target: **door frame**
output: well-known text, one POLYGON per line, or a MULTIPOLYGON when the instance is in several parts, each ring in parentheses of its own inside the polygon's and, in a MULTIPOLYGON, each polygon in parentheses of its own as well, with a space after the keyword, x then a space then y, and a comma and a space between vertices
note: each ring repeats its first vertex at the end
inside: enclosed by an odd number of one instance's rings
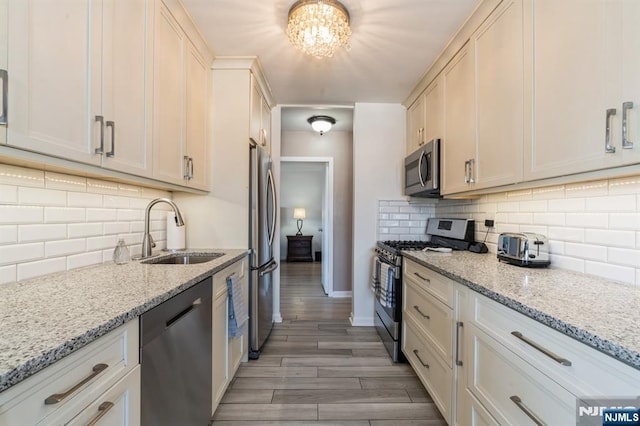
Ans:
POLYGON ((333 246, 334 242, 333 233, 333 219, 334 177, 334 159, 331 157, 314 157, 284 156, 280 158, 280 163, 324 163, 325 167, 325 174, 324 178, 325 184, 325 190, 323 196, 322 223, 322 245, 323 249, 322 258, 322 283, 325 293, 330 297, 336 297, 333 287, 333 246))

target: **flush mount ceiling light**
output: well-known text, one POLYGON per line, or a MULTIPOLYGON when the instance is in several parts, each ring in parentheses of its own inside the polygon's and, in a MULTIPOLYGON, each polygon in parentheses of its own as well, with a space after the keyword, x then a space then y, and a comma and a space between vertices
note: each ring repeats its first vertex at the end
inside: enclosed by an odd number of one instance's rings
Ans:
POLYGON ((318 58, 331 57, 338 48, 347 46, 351 35, 349 12, 342 4, 335 0, 299 0, 290 8, 288 16, 287 36, 292 44, 297 48, 308 54, 318 58))
POLYGON ((327 132, 331 129, 334 124, 335 126, 336 120, 332 117, 323 115, 314 116, 310 117, 307 121, 311 125, 312 129, 322 135, 327 132))

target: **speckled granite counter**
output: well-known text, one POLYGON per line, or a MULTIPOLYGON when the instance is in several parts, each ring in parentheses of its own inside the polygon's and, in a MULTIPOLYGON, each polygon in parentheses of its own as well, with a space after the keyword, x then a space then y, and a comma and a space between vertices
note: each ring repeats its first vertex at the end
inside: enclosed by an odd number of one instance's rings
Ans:
POLYGON ((640 288, 616 283, 595 277, 574 272, 547 268, 541 269, 523 268, 499 262, 494 254, 478 254, 467 252, 439 253, 406 251, 403 255, 488 297, 640 370, 640 288))
POLYGON ((188 265, 151 265, 133 261, 125 265, 105 264, 49 275, 25 281, 0 286, 0 392, 23 380, 65 356, 93 341, 126 322, 133 319, 166 300, 246 256, 247 250, 210 249, 205 252, 225 253, 221 257, 205 263, 188 265))

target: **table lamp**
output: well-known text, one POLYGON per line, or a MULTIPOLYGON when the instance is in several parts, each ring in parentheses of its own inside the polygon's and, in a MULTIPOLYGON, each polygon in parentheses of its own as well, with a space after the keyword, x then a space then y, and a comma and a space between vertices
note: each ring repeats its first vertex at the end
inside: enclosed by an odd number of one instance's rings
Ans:
POLYGON ((303 221, 306 217, 306 212, 305 208, 294 208, 293 218, 297 220, 297 224, 298 232, 295 234, 299 236, 303 234, 301 230, 303 225, 303 221))

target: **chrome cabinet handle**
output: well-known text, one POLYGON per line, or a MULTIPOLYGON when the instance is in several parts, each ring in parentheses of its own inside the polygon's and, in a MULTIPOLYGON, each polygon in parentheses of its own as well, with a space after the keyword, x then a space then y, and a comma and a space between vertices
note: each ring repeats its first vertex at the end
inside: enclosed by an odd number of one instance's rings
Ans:
POLYGON ((421 186, 424 187, 425 185, 425 183, 422 174, 422 164, 423 160, 426 155, 424 152, 421 152, 419 159, 418 166, 418 174, 421 186))
POLYGON ((104 371, 108 368, 108 364, 101 363, 95 365, 92 369, 92 373, 83 379, 67 391, 63 393, 53 394, 48 397, 44 400, 45 405, 51 405, 56 404, 62 401, 68 397, 76 391, 95 377, 104 371))
POLYGON ((456 342, 455 359, 455 363, 458 367, 463 365, 462 359, 461 361, 459 357, 460 341, 460 330, 463 326, 463 322, 459 321, 457 322, 456 323, 456 342))
POLYGON ((470 183, 469 180, 469 161, 465 161, 464 166, 464 183, 466 184, 470 183))
POLYGON ((430 319, 430 316, 423 313, 418 305, 414 305, 413 308, 424 318, 428 320, 430 319))
POLYGON ((622 105, 622 149, 632 149, 634 144, 628 138, 628 111, 634 107, 633 102, 624 102, 622 105))
POLYGON ((0 69, 0 78, 2 81, 2 102, 1 106, 2 110, 0 116, 0 125, 8 125, 8 74, 7 70, 0 69))
POLYGON ((547 349, 543 347, 534 341, 526 337, 521 333, 517 331, 512 331, 511 334, 522 341, 531 346, 540 352, 541 352, 563 366, 571 366, 572 364, 570 360, 563 358, 559 356, 547 349))
POLYGON ((190 166, 189 168, 191 158, 188 156, 183 156, 183 160, 185 161, 185 173, 183 177, 186 180, 191 180, 192 177, 190 173, 190 166))
POLYGON ((95 149, 95 154, 100 154, 101 156, 104 152, 104 117, 100 115, 96 115, 94 120, 101 124, 100 125, 100 147, 95 149))
POLYGON ((190 179, 193 179, 194 177, 194 167, 193 158, 191 157, 189 157, 189 167, 190 179))
POLYGON ((92 419, 87 423, 87 426, 92 426, 96 425, 99 420, 108 413, 109 410, 114 407, 114 403, 113 403, 109 401, 104 401, 106 402, 101 403, 99 407, 98 408, 98 414, 92 419))
POLYGON ((106 127, 111 127, 111 150, 105 154, 107 155, 105 156, 112 158, 115 156, 115 125, 114 121, 106 121, 106 127))
POLYGON ((470 159, 469 162, 469 183, 475 183, 474 175, 473 171, 473 167, 475 163, 475 159, 470 159))
POLYGON ((416 272, 414 272, 414 275, 421 279, 422 280, 428 282, 426 283, 430 283, 430 279, 427 278, 422 276, 420 273, 416 272))
POLYGON ((419 351, 416 349, 414 349, 413 352, 414 354, 422 365, 426 368, 429 369, 429 364, 427 364, 423 361, 419 355, 419 351))
POLYGON ((418 132, 419 143, 419 147, 420 146, 424 145, 425 142, 424 137, 424 128, 420 128, 418 132))
POLYGON ((516 395, 510 397, 511 401, 526 415, 538 426, 546 426, 546 424, 528 408, 526 406, 522 401, 521 398, 516 395))
POLYGON ((606 122, 605 145, 605 153, 615 153, 615 148, 611 144, 611 117, 616 115, 616 109, 615 108, 611 109, 606 109, 606 122))

